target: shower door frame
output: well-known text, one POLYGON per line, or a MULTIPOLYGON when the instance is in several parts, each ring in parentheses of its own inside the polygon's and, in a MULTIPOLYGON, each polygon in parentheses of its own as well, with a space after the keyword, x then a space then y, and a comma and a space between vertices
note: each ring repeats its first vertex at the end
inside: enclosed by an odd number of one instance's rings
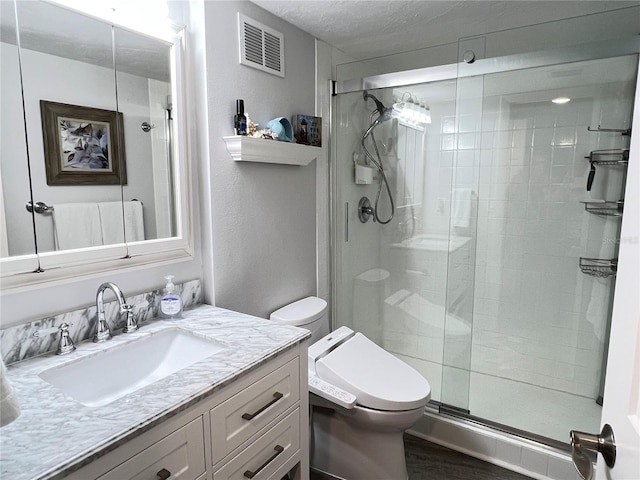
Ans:
MULTIPOLYGON (((573 46, 476 60, 469 63, 462 62, 337 81, 331 81, 330 88, 332 97, 343 94, 386 88, 391 88, 465 78, 505 72, 631 55, 640 55, 640 36, 618 39, 585 43, 573 46)), ((565 452, 570 451, 570 445, 564 442, 472 415, 463 409, 432 400, 426 407, 441 414, 449 415, 480 426, 489 428, 547 445, 565 452)), ((336 281, 338 272, 337 244, 349 239, 339 239, 335 231, 330 231, 330 258, 331 298, 331 318, 332 328, 336 328, 338 286, 336 281)), ((338 213, 341 206, 337 202, 337 191, 336 166, 333 161, 336 157, 335 135, 331 137, 331 159, 329 163, 330 189, 329 193, 330 211, 330 229, 334 230, 335 221, 340 221, 338 213)), ((336 107, 331 101, 330 123, 331 129, 335 124, 336 107)), ((348 235, 348 228, 344 234, 348 235)))
POLYGON ((390 88, 448 80, 540 67, 615 57, 640 53, 640 38, 636 37, 588 43, 575 46, 483 59, 478 59, 469 63, 462 62, 378 75, 332 82, 332 96, 348 93, 385 88, 390 88))

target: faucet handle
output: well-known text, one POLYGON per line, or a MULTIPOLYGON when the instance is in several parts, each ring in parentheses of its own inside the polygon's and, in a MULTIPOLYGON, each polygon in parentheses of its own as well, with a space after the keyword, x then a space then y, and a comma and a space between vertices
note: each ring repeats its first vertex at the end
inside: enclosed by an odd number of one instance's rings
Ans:
POLYGON ((121 313, 126 313, 126 321, 125 326, 123 329, 123 333, 130 333, 136 331, 139 327, 136 319, 134 318, 133 313, 149 306, 149 302, 145 300, 145 301, 135 305, 127 304, 123 305, 120 309, 121 313))
POLYGON ((60 339, 56 353, 56 354, 60 355, 64 355, 73 352, 76 348, 70 336, 68 329, 70 325, 66 323, 62 323, 58 328, 60 332, 60 339))
POLYGON ((103 314, 101 315, 99 314, 97 319, 98 323, 95 335, 94 334, 93 341, 95 343, 100 343, 104 342, 108 340, 112 337, 110 329, 103 314))
POLYGON ((128 333, 135 332, 138 328, 137 322, 133 316, 133 312, 136 306, 128 304, 125 304, 121 306, 120 310, 122 313, 126 313, 126 321, 125 326, 123 329, 123 333, 128 333))
MULTIPOLYGON (((52 326, 54 327, 40 329, 33 332, 32 335, 35 338, 40 338, 43 336, 61 332, 62 324, 58 326, 52 326)), ((74 325, 72 322, 68 322, 70 323, 66 323, 67 327, 67 328, 74 325)))

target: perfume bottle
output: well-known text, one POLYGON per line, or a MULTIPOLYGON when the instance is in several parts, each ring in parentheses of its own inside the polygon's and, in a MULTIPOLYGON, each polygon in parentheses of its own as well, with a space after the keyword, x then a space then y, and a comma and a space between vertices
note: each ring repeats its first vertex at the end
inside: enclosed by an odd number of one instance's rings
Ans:
POLYGON ((234 129, 236 135, 247 135, 247 119, 244 113, 244 99, 236 99, 236 114, 234 117, 234 129))

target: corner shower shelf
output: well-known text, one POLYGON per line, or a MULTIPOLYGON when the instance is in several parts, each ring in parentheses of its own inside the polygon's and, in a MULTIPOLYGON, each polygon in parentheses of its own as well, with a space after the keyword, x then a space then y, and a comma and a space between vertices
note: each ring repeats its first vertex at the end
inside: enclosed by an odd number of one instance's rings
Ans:
POLYGON ((580 257, 579 263, 582 273, 596 277, 604 278, 616 275, 617 269, 617 259, 604 259, 580 257))
POLYGON ((222 138, 225 141, 227 150, 231 155, 234 161, 243 161, 303 166, 307 165, 318 157, 321 151, 321 147, 317 147, 299 144, 256 138, 245 136, 226 136, 222 138))
POLYGON ((618 201, 583 201, 586 211, 593 214, 602 216, 606 216, 621 217, 623 213, 624 201, 623 199, 618 201))
POLYGON ((589 156, 585 157, 592 163, 603 166, 623 166, 628 164, 629 158, 629 149, 606 149, 604 150, 597 150, 591 151, 589 156))

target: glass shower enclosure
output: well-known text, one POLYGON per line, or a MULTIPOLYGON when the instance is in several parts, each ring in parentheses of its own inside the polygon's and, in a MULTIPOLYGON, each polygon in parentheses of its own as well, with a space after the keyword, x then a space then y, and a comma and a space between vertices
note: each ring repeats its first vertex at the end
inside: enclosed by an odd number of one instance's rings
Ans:
POLYGON ((384 77, 383 86, 364 79, 358 83, 388 107, 403 101, 429 107, 431 121, 421 129, 394 118, 379 124, 364 145, 370 152, 377 148, 394 203, 391 222, 360 221, 361 199, 366 196, 384 220, 391 215, 392 207, 384 187, 378 197, 380 173, 363 152, 362 136, 375 118, 375 103, 364 99, 362 90, 337 91, 333 116, 334 148, 332 156, 334 323, 356 329, 421 372, 432 386, 432 402, 441 407, 552 441, 567 442, 569 430, 598 431, 619 234, 638 59, 637 41, 610 48, 579 48, 500 59, 457 64, 448 78, 431 79, 432 69, 424 69, 424 82, 404 84, 402 72, 384 77))

